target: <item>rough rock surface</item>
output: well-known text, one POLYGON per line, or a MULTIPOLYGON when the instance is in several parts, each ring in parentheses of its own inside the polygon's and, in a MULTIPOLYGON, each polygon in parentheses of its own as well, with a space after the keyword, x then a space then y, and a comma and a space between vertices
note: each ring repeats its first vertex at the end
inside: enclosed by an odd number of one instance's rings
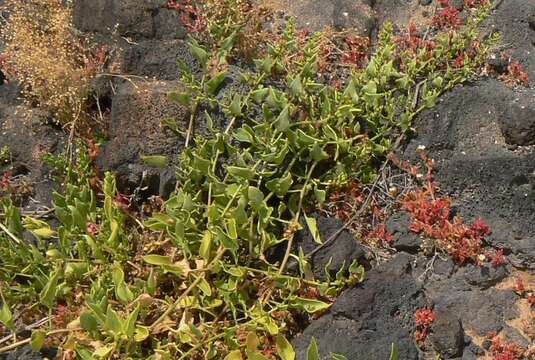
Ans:
MULTIPOLYGON (((365 261, 365 250, 356 240, 348 230, 343 230, 335 239, 312 255, 310 260, 314 276, 319 279, 326 279, 325 271, 326 267, 330 262, 329 270, 329 274, 333 280, 338 272, 343 266, 346 270, 355 259, 361 263, 365 261)), ((320 242, 325 243, 341 229, 344 224, 338 219, 319 216, 317 219, 317 224, 320 235, 320 242)), ((297 233, 295 238, 296 246, 302 248, 305 255, 314 251, 319 245, 314 239, 309 229, 303 224, 306 229, 297 233)))
POLYGON ((0 360, 32 360, 53 359, 56 355, 57 351, 53 349, 43 349, 39 352, 33 351, 29 345, 28 345, 9 353, 0 354, 0 360))
MULTIPOLYGON (((518 298, 506 284, 512 277, 512 265, 496 267, 456 266, 451 259, 429 258, 420 254, 421 238, 406 231, 407 215, 401 214, 387 222, 388 229, 394 236, 393 248, 401 252, 391 260, 368 271, 364 282, 344 291, 325 315, 311 322, 305 330, 293 340, 299 360, 305 359, 305 350, 312 336, 316 338, 323 356, 331 352, 341 353, 351 360, 388 360, 391 343, 397 343, 401 360, 421 359, 430 354, 447 359, 475 360, 483 354, 481 339, 490 331, 501 331, 520 344, 530 344, 524 334, 510 324, 519 317, 518 298), (437 316, 427 342, 428 354, 423 355, 414 340, 414 311, 425 306, 433 307, 437 316)), ((417 145, 426 145, 437 164, 436 178, 442 185, 442 191, 453 196, 457 213, 469 220, 481 217, 492 226, 493 233, 488 239, 494 246, 503 248, 513 266, 531 271, 535 270, 535 93, 532 89, 512 89, 495 80, 484 80, 456 88, 442 97, 436 107, 421 114, 414 125, 418 133, 405 149, 403 157, 413 161, 417 145)), ((122 50, 118 59, 121 70, 130 80, 113 79, 113 91, 109 90, 111 112, 110 139, 102 150, 99 165, 118 174, 122 187, 131 190, 141 185, 148 186, 150 193, 166 194, 173 185, 173 171, 154 169, 140 162, 140 155, 166 155, 174 161, 184 141, 183 136, 171 134, 160 126, 160 121, 173 116, 184 129, 189 118, 185 109, 166 101, 167 92, 177 89, 179 73, 175 60, 180 57, 195 70, 195 65, 184 41, 186 33, 175 12, 166 7, 167 0, 74 0, 74 22, 79 30, 119 44, 122 50), (137 77, 151 77, 144 82, 137 77)), ((374 35, 385 20, 393 20, 398 28, 404 28, 411 22, 418 24, 432 16, 436 0, 297 0, 271 0, 262 2, 297 18, 298 26, 312 30, 354 28, 353 32, 362 35, 374 35)), ((45 203, 49 202, 51 182, 44 177, 48 171, 39 159, 44 151, 55 151, 65 139, 60 130, 46 122, 47 114, 34 112, 21 127, 17 88, 0 78, 0 146, 9 145, 17 168, 39 182, 34 198, 45 203)), ((535 0, 503 0, 486 23, 489 32, 496 29, 502 32, 506 51, 526 67, 532 84, 535 78, 535 0)), ((311 260, 315 276, 323 278, 325 266, 332 257, 330 275, 354 259, 364 262, 364 249, 349 232, 343 231, 334 242, 316 253, 311 260)), ((343 225, 339 221, 318 217, 318 226, 322 239, 326 240, 343 225)), ((0 355, 0 359, 40 359, 48 354, 38 354, 25 347, 6 355, 0 355)), ((297 234, 296 242, 307 254, 317 246, 309 231, 297 234)), ((489 64, 498 73, 505 73, 508 63, 496 58, 489 64)), ((229 80, 222 91, 240 91, 238 83, 229 80)), ((453 5, 463 8, 463 1, 450 0, 453 5)), ((232 67, 230 72, 237 73, 240 69, 232 67)))
POLYGON ((442 97, 436 107, 423 113, 418 119, 415 125, 418 130, 418 136, 410 143, 405 152, 407 158, 414 158, 416 146, 425 145, 436 162, 436 177, 445 192, 453 196, 459 214, 468 219, 481 218, 491 225, 493 233, 488 239, 495 245, 513 253, 511 258, 516 265, 533 268, 535 263, 535 243, 534 232, 535 218, 534 167, 535 153, 531 147, 512 147, 506 144, 501 124, 509 121, 510 109, 515 100, 532 101, 530 91, 515 92, 495 80, 488 80, 459 87, 442 97))
MULTIPOLYGON (((24 201, 23 205, 33 209, 40 206, 51 206, 53 182, 48 175, 49 169, 43 161, 42 157, 45 153, 54 152, 58 149, 60 143, 65 140, 65 136, 61 130, 48 122, 49 118, 48 113, 35 109, 31 109, 20 103, 18 90, 15 84, 6 84, 0 85, 0 149, 7 145, 11 156, 12 177, 19 175, 27 177, 28 181, 32 185, 31 196, 33 200, 30 202, 24 201)), ((3 166, 0 163, 0 171, 3 166)))
POLYGON ((389 359, 391 343, 397 343, 400 359, 414 360, 418 359, 418 350, 413 340, 413 315, 415 310, 426 305, 425 295, 422 289, 411 276, 411 256, 404 254, 400 254, 391 261, 378 268, 372 270, 367 273, 365 282, 343 292, 333 305, 328 314, 315 321, 300 335, 294 341, 298 360, 306 359, 306 349, 312 337, 316 338, 321 353, 325 356, 330 353, 340 353, 349 359, 360 360, 378 360, 389 359))
POLYGON ((148 191, 152 193, 164 193, 173 185, 165 182, 170 178, 163 174, 167 169, 163 171, 149 167, 140 160, 140 156, 155 155, 164 155, 174 163, 184 143, 183 137, 175 135, 161 125, 162 120, 173 118, 179 122, 180 128, 187 128, 186 118, 187 112, 183 107, 173 103, 167 99, 167 94, 171 91, 177 90, 179 84, 175 82, 152 81, 132 83, 126 82, 121 85, 112 101, 110 139, 103 148, 99 160, 99 164, 102 168, 113 170, 119 177, 119 183, 132 190, 143 182, 141 178, 145 172, 145 184, 153 188, 148 191))
POLYGON ((375 26, 375 20, 373 11, 368 1, 334 0, 317 1, 313 0, 292 1, 290 0, 257 1, 257 2, 287 15, 294 17, 299 27, 308 29, 311 31, 320 31, 328 28, 338 30, 344 30, 349 29, 363 36, 370 35, 375 26))

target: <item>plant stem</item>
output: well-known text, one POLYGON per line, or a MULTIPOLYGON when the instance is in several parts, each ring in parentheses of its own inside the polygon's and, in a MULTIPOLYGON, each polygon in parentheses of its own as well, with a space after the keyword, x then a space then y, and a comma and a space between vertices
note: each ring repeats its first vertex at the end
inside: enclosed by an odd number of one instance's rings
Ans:
POLYGON ((12 239, 18 244, 20 245, 23 242, 19 239, 12 233, 10 231, 7 227, 0 222, 0 229, 3 231, 12 239))
MULTIPOLYGON (((178 298, 174 303, 170 304, 166 310, 149 328, 152 330, 157 325, 163 321, 179 304, 200 282, 204 278, 204 274, 200 274, 191 284, 178 298)), ((220 260, 226 250, 222 245, 221 245, 217 252, 216 256, 203 270, 204 273, 210 271, 213 266, 220 260)))
MULTIPOLYGON (((20 346, 26 345, 27 344, 31 342, 31 338, 28 338, 14 343, 10 345, 0 348, 0 353, 3 353, 14 349, 20 346)), ((69 332, 81 331, 84 329, 82 328, 74 328, 72 329, 59 329, 51 331, 46 334, 46 336, 49 336, 62 333, 69 332)))

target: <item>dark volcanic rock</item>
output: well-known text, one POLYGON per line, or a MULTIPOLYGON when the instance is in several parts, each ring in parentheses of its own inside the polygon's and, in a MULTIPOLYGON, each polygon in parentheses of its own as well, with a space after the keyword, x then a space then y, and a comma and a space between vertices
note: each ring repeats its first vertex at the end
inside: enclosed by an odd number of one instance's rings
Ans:
POLYGON ((343 292, 332 307, 330 313, 315 321, 300 335, 294 341, 297 355, 297 359, 307 359, 304 354, 312 336, 316 338, 322 354, 339 353, 353 360, 383 360, 389 358, 391 343, 397 343, 400 359, 413 360, 418 359, 418 350, 413 341, 413 315, 415 310, 425 305, 424 294, 411 276, 411 256, 404 254, 399 254, 391 261, 367 273, 365 282, 343 292))
MULTIPOLYGON (((443 191, 452 196, 459 214, 468 221, 481 218, 491 226, 492 232, 488 239, 494 246, 507 249, 513 253, 507 258, 518 266, 535 268, 535 172, 535 152, 533 148, 525 148, 512 152, 506 144, 501 125, 509 120, 510 113, 507 109, 515 99, 532 96, 530 91, 514 92, 495 80, 486 80, 473 85, 457 87, 441 98, 436 107, 421 114, 415 124, 418 134, 405 151, 405 158, 416 160, 416 147, 421 144, 426 146, 430 155, 436 162, 435 176, 443 191)), ((520 103, 527 100, 516 100, 520 103)))
MULTIPOLYGON (((32 187, 32 198, 37 201, 25 205, 34 206, 42 205, 51 206, 54 182, 49 178, 49 168, 42 158, 45 153, 54 153, 62 148, 61 144, 65 141, 66 136, 59 128, 50 123, 50 116, 47 112, 36 109, 31 109, 23 105, 16 105, 16 100, 12 98, 10 94, 6 97, 0 97, 0 148, 7 146, 12 157, 10 166, 12 175, 23 175, 27 177, 32 187)), ((3 84, 0 89, 9 86, 3 84)), ((10 170, 2 169, 0 163, 0 170, 10 170)), ((19 203, 17 205, 24 205, 19 203)))
MULTIPOLYGON (((329 274, 333 279, 338 271, 344 266, 346 269, 355 260, 362 262, 365 256, 365 250, 351 234, 348 230, 343 230, 332 242, 321 249, 311 257, 310 261, 315 277, 319 279, 325 279, 325 268, 330 261, 329 274)), ((339 219, 320 216, 316 219, 322 242, 325 242, 340 229, 345 225, 339 219)), ((319 246, 315 241, 306 224, 303 224, 305 229, 296 234, 296 246, 302 248, 305 254, 312 252, 315 248, 319 246)))
POLYGON ((457 314, 441 309, 435 309, 436 318, 431 327, 431 331, 430 340, 434 348, 443 358, 448 359, 453 358, 462 354, 464 346, 464 334, 460 320, 457 314))
POLYGON ((29 345, 27 345, 17 350, 4 354, 0 354, 0 360, 36 360, 51 359, 55 358, 57 351, 56 349, 50 349, 46 348, 38 352, 33 351, 29 345))
POLYGON ((388 219, 386 223, 387 229, 388 232, 393 235, 392 247, 398 250, 413 253, 417 252, 422 244, 422 241, 419 235, 409 231, 410 219, 410 215, 405 212, 398 212, 388 219))
POLYGON ((177 90, 179 85, 175 82, 152 81, 135 83, 125 82, 120 86, 116 95, 113 99, 111 117, 110 140, 103 148, 98 161, 101 168, 113 170, 118 176, 118 182, 123 189, 130 190, 142 184, 142 177, 144 173, 144 184, 150 187, 150 193, 163 193, 170 180, 166 170, 155 169, 143 164, 140 159, 140 155, 166 155, 172 163, 177 159, 184 140, 161 126, 161 121, 172 117, 179 123, 181 128, 186 128, 188 122, 186 109, 169 101, 167 97, 168 92, 177 90))
POLYGON ((488 20, 489 30, 499 30, 502 36, 502 43, 508 45, 510 53, 513 59, 518 59, 526 68, 531 82, 535 77, 535 56, 532 55, 535 50, 534 44, 529 40, 532 30, 530 23, 535 12, 535 0, 508 0, 502 2, 488 20))
POLYGON ((79 30, 87 32, 96 32, 104 34, 112 34, 116 32, 118 35, 132 37, 137 39, 142 38, 183 38, 186 33, 181 23, 178 18, 178 14, 173 14, 166 8, 167 0, 146 0, 142 1, 134 0, 75 0, 73 8, 73 18, 74 24, 79 30))
POLYGON ((433 279, 433 281, 428 281, 425 286, 426 291, 426 295, 435 305, 435 311, 439 312, 443 311, 459 315, 463 329, 472 331, 481 336, 486 336, 489 332, 496 331, 500 331, 508 321, 518 316, 514 306, 517 299, 513 291, 509 290, 501 290, 494 288, 482 289, 470 285, 463 280, 464 276, 463 272, 458 272, 449 279, 433 279))
POLYGON ((462 270, 464 270, 465 281, 471 285, 475 285, 481 288, 488 288, 498 283, 502 280, 508 275, 508 271, 504 265, 500 265, 496 267, 491 266, 493 265, 486 264, 485 266, 468 265, 462 270))
POLYGON ((535 90, 525 90, 521 95, 513 100, 506 109, 503 117, 501 123, 502 132, 508 144, 523 145, 531 145, 535 144, 535 90))
MULTIPOLYGON (((323 1, 311 0, 296 1, 288 0, 271 0, 270 3, 275 10, 281 10, 288 15, 294 17, 299 27, 308 29, 312 31, 320 31, 330 27, 339 30, 348 29, 362 36, 369 36, 375 26, 375 21, 371 7, 365 1, 359 0, 321 0, 323 1)), ((262 4, 263 2, 257 0, 257 3, 262 4)))
POLYGON ((180 73, 177 64, 177 59, 181 59, 189 65, 192 71, 196 71, 198 67, 191 54, 187 46, 187 43, 181 40, 168 40, 164 41, 152 40, 144 40, 134 44, 125 45, 121 61, 123 71, 127 74, 152 77, 163 80, 174 80, 180 78, 180 73))

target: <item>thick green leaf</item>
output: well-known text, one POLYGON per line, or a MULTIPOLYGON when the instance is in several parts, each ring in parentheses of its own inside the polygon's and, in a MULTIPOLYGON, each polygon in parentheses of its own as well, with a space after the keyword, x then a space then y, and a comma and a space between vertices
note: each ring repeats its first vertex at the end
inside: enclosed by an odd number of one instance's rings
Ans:
POLYGON ((32 233, 38 237, 44 239, 48 239, 52 238, 55 234, 55 231, 53 230, 49 227, 42 227, 40 228, 31 230, 32 233))
POLYGON ((133 339, 136 328, 136 323, 139 313, 140 309, 140 305, 138 302, 138 304, 134 310, 130 313, 128 315, 126 319, 123 323, 123 331, 126 336, 130 339, 133 339))
POLYGON ((232 175, 236 177, 242 178, 248 180, 250 180, 254 178, 255 174, 255 172, 251 169, 243 167, 232 166, 228 166, 227 168, 227 172, 232 175))
POLYGON ((117 313, 112 309, 111 305, 108 305, 107 311, 106 314, 106 328, 111 331, 116 335, 120 334, 123 328, 123 324, 117 313))
POLYGON ((291 305, 294 307, 300 308, 308 312, 309 313, 313 313, 327 309, 332 305, 319 300, 314 299, 310 299, 298 297, 294 297, 291 302, 291 305))
POLYGON ((281 112, 275 121, 275 125, 278 130, 280 131, 284 131, 289 128, 290 124, 290 122, 289 105, 287 105, 281 112))
POLYGON ((134 336, 134 340, 137 342, 141 342, 148 338, 149 334, 150 336, 149 328, 145 326, 137 325, 135 331, 134 336))
POLYGON ((206 279, 202 278, 201 278, 197 286, 206 296, 211 296, 212 294, 211 286, 210 285, 206 279))
POLYGON ((154 254, 150 254, 143 257, 143 260, 149 264, 153 265, 157 265, 161 266, 166 265, 171 265, 172 261, 170 257, 166 256, 158 255, 154 254))
POLYGON ((288 340, 281 334, 278 334, 276 340, 277 350, 277 354, 280 356, 281 360, 295 360, 296 355, 294 350, 292 346, 288 340))
POLYGON ((305 219, 309 230, 314 240, 317 244, 322 244, 321 236, 318 228, 316 219, 312 217, 309 217, 305 215, 305 219))
POLYGON ((194 57, 198 60, 202 67, 205 67, 207 63, 208 59, 208 54, 206 50, 196 41, 192 38, 191 38, 189 42, 189 47, 191 52, 194 57))
POLYGON ((264 194, 257 188, 249 185, 248 190, 248 195, 249 201, 252 207, 256 209, 260 207, 262 205, 264 198, 264 194))
POLYGON ((260 344, 260 341, 257 335, 254 331, 252 331, 248 333, 246 339, 246 348, 248 352, 255 352, 260 344))
POLYGON ((210 262, 211 251, 213 240, 213 234, 209 231, 208 230, 204 232, 204 233, 199 250, 199 254, 206 262, 210 262))
POLYGON ((95 350, 93 354, 99 358, 105 358, 110 354, 114 347, 113 345, 105 345, 95 349, 95 350))
POLYGON ((268 358, 257 352, 253 352, 247 351, 247 360, 269 360, 268 358))
POLYGON ((134 295, 127 285, 124 280, 124 273, 122 269, 118 263, 114 265, 112 274, 112 278, 115 286, 115 293, 117 298, 121 303, 126 304, 130 303, 134 299, 134 295))
POLYGON ((42 330, 33 330, 31 336, 31 340, 30 344, 33 351, 37 352, 41 350, 44 344, 46 336, 45 332, 42 330))
POLYGON ((163 155, 140 155, 140 159, 146 164, 152 167, 163 168, 167 167, 169 162, 167 157, 163 155))
POLYGON ((49 308, 52 308, 56 295, 57 288, 57 284, 61 274, 61 268, 58 267, 51 275, 48 280, 45 286, 40 294, 40 302, 49 308))
POLYGON ((9 308, 8 304, 4 301, 3 302, 2 306, 0 309, 0 322, 10 330, 13 331, 15 330, 15 326, 13 322, 13 317, 12 313, 9 308))
POLYGON ((225 79, 227 74, 226 72, 218 72, 208 81, 206 82, 204 87, 206 92, 211 95, 214 95, 218 90, 221 85, 225 79))
POLYGON ((80 326, 87 331, 91 331, 89 332, 96 331, 98 328, 98 323, 96 318, 89 311, 85 311, 80 314, 80 326))
POLYGON ((191 96, 189 93, 185 92, 170 92, 168 95, 168 100, 175 102, 184 106, 189 106, 191 101, 191 96))
POLYGON ((312 337, 309 345, 307 349, 307 360, 321 360, 320 357, 318 348, 317 343, 314 337, 312 337))
POLYGON ((235 350, 226 355, 228 356, 226 356, 224 359, 225 360, 243 360, 242 355, 240 350, 235 350))
POLYGON ((391 346, 391 352, 389 360, 397 360, 399 359, 398 348, 397 350, 397 345, 396 343, 392 343, 391 346))
POLYGON ((240 116, 242 113, 242 102, 241 97, 239 94, 235 94, 229 107, 229 109, 232 115, 236 117, 240 116))

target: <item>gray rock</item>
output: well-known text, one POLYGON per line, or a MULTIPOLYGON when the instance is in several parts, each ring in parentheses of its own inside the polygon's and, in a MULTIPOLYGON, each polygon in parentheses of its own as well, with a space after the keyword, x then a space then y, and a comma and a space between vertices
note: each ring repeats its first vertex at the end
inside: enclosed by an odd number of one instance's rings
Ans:
POLYGON ((386 223, 387 229, 388 232, 393 235, 392 247, 397 250, 412 253, 417 252, 422 244, 422 240, 419 235, 409 231, 410 221, 410 215, 405 212, 398 212, 389 218, 386 223))
MULTIPOLYGON (((365 255, 365 250, 351 234, 348 230, 344 230, 329 244, 313 255, 310 260, 315 277, 319 279, 326 279, 325 268, 330 261, 329 274, 334 280, 335 275, 343 266, 346 268, 355 260, 363 262, 365 255)), ((322 241, 325 242, 344 225, 339 219, 320 216, 316 216, 317 225, 322 241)), ((295 239, 297 247, 301 247, 306 255, 311 252, 320 244, 316 243, 306 224, 304 224, 304 229, 297 234, 295 239)))
POLYGON ((463 353, 464 343, 464 333, 458 315, 446 310, 435 308, 436 319, 431 326, 431 333, 429 337, 433 347, 443 358, 450 359, 459 356, 463 353))
POLYGON ((127 0, 75 0, 73 6, 73 20, 74 24, 79 30, 87 32, 113 33, 116 29, 121 36, 130 36, 135 38, 152 37, 154 33, 154 26, 153 15, 159 7, 165 6, 166 0, 151 0, 147 1, 127 0))
POLYGON ((156 169, 146 165, 140 160, 140 155, 166 155, 172 164, 176 164, 184 139, 163 128, 160 124, 163 119, 174 118, 184 130, 188 124, 187 110, 167 99, 168 92, 177 90, 180 85, 176 82, 152 81, 133 84, 127 81, 119 87, 116 95, 113 99, 111 115, 110 139, 104 146, 98 159, 99 166, 103 169, 114 171, 118 177, 118 184, 126 191, 132 191, 141 185, 149 186, 149 193, 156 194, 167 186, 163 184, 170 181, 167 175, 162 176, 164 183, 160 184, 160 177, 163 173, 168 174, 165 169, 156 169))
MULTIPOLYGON (((278 9, 283 10, 285 14, 295 18, 298 26, 313 31, 320 31, 330 27, 339 30, 348 29, 357 34, 363 36, 370 36, 375 26, 375 21, 371 7, 366 1, 358 0, 324 0, 320 1, 314 0, 293 1, 289 0, 275 0, 270 2, 278 9)), ((256 0, 257 4, 262 4, 262 1, 256 0)))
POLYGON ((524 93, 506 108, 505 115, 502 119, 501 124, 502 132, 507 143, 519 145, 531 145, 535 144, 535 89, 524 93))
POLYGON ((533 22, 533 14, 535 14, 535 1, 531 0, 510 0, 501 2, 501 4, 487 21, 489 29, 500 32, 502 36, 502 43, 508 45, 508 51, 512 58, 517 60, 526 67, 531 83, 535 78, 535 58, 533 55, 533 45, 529 40, 530 27, 533 22))
POLYGON ((470 264, 463 269, 464 271, 465 281, 471 285, 475 285, 483 289, 488 288, 498 283, 502 280, 507 277, 508 273, 507 269, 504 265, 500 265, 495 267, 489 264, 483 266, 479 266, 470 264))
POLYGON ((412 161, 417 161, 416 148, 420 145, 425 145, 436 163, 435 178, 441 185, 441 191, 453 197, 458 214, 468 221, 480 218, 490 225, 492 233, 486 240, 496 247, 511 253, 507 258, 516 266, 535 268, 535 177, 533 173, 533 163, 535 163, 535 148, 524 148, 513 151, 507 148, 502 128, 504 122, 515 123, 507 109, 515 98, 522 99, 518 103, 530 102, 529 98, 533 96, 531 90, 513 91, 495 80, 486 80, 473 85, 457 87, 441 98, 435 108, 423 112, 416 121, 415 126, 418 130, 418 135, 406 148, 403 157, 412 161))
POLYGON ((33 351, 29 345, 27 345, 11 352, 3 354, 0 354, 0 360, 38 360, 51 359, 55 358, 57 353, 57 349, 44 348, 39 352, 33 351))
POLYGON ((413 340, 413 317, 415 309, 423 307, 426 303, 424 295, 420 288, 413 279, 411 273, 411 257, 405 254, 400 254, 391 261, 367 273, 367 279, 361 284, 343 292, 332 307, 330 313, 315 321, 300 335, 293 341, 298 359, 307 359, 304 354, 312 336, 316 338, 321 352, 325 355, 331 352, 340 353, 353 360, 383 360, 389 358, 391 343, 397 343, 400 359, 414 360, 418 359, 418 350, 413 340))
POLYGON ((187 43, 181 40, 144 40, 133 44, 126 44, 120 60, 123 72, 133 75, 153 77, 162 80, 174 80, 180 78, 180 73, 177 64, 179 58, 186 62, 192 71, 198 71, 198 65, 189 51, 187 43))
POLYGON ((450 6, 460 11, 462 11, 464 7, 464 0, 449 0, 449 6, 450 6))

